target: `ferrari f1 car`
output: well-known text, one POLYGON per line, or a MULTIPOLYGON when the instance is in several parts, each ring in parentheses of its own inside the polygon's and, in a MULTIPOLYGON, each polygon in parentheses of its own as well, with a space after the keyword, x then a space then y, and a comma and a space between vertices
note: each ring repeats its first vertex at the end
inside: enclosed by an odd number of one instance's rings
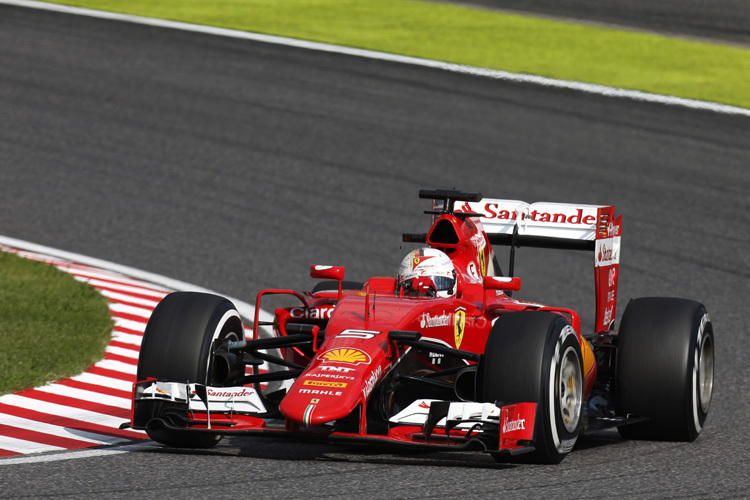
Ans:
POLYGON ((411 447, 488 452, 497 459, 558 463, 573 449, 582 431, 616 427, 625 438, 692 441, 700 434, 709 410, 713 388, 714 336, 711 322, 703 304, 679 298, 641 298, 629 301, 618 330, 614 329, 620 252, 621 216, 615 217, 614 207, 485 199, 479 193, 421 189, 419 197, 432 200, 431 225, 427 233, 403 235, 404 241, 422 245, 404 258, 397 277, 372 277, 362 284, 344 281, 344 267, 312 265, 309 276, 322 280, 308 293, 282 289, 262 290, 257 297, 255 322, 246 331, 239 313, 228 299, 208 294, 181 291, 166 296, 154 310, 143 336, 133 396, 130 427, 145 430, 153 440, 174 447, 211 447, 225 435, 285 436, 294 438, 382 443, 411 447), (520 247, 580 249, 593 253, 596 300, 595 332, 582 332, 580 315, 571 309, 514 299, 522 283, 513 273, 515 250, 520 247), (259 310, 272 294, 292 297, 294 306, 276 308, 272 321, 260 321, 259 310), (502 276, 492 247, 510 246, 509 276, 502 276))

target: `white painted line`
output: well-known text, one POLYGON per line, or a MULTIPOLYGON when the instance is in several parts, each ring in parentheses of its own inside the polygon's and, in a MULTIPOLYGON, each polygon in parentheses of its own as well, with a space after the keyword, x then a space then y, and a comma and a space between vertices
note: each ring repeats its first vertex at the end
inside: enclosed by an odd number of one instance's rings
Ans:
POLYGON ((118 313, 131 315, 138 316, 143 318, 145 323, 150 317, 152 313, 152 309, 148 308, 144 308, 117 303, 110 303, 109 308, 111 313, 115 315, 118 313))
POLYGON ((80 281, 84 282, 93 287, 98 288, 106 288, 116 290, 125 293, 129 293, 153 297, 157 300, 160 300, 170 292, 168 291, 157 291, 139 286, 108 282, 100 279, 93 279, 89 280, 77 277, 76 278, 80 281))
POLYGON ((58 265, 57 267, 66 272, 76 277, 86 281, 95 279, 115 282, 124 285, 130 285, 139 288, 147 288, 151 290, 160 290, 164 293, 168 293, 171 291, 158 286, 145 283, 141 280, 133 279, 118 273, 112 273, 96 268, 83 268, 79 267, 73 268, 67 267, 63 265, 58 265))
POLYGON ((117 444, 127 442, 129 439, 112 436, 97 434, 89 432, 37 421, 0 413, 0 421, 11 427, 38 432, 54 436, 62 437, 79 441, 101 445, 106 444, 117 444))
POLYGON ((71 377, 72 380, 107 387, 118 390, 132 392, 133 383, 121 380, 85 372, 77 376, 71 377))
POLYGON ((609 87, 602 85, 555 79, 532 75, 469 66, 375 51, 269 35, 215 27, 115 13, 27 0, 0 0, 0 4, 4 4, 104 19, 233 38, 353 56, 425 67, 506 81, 577 91, 614 98, 620 98, 727 114, 741 115, 750 117, 750 109, 704 101, 662 95, 639 91, 609 87))
POLYGON ((136 350, 123 348, 109 345, 105 348, 105 352, 111 353, 125 357, 132 358, 137 362, 139 356, 139 352, 136 350))
POLYGON ((130 399, 122 398, 101 393, 81 389, 58 384, 51 384, 45 386, 37 387, 36 390, 52 394, 74 398, 82 401, 91 402, 120 408, 130 410, 131 406, 130 399))
POLYGON ((112 336, 112 340, 121 342, 129 344, 136 346, 140 346, 142 342, 142 336, 124 333, 115 331, 112 336))
MULTIPOLYGON (((37 456, 27 456, 0 458, 0 466, 25 464, 34 463, 45 463, 66 460, 108 456, 130 452, 142 451, 159 447, 159 445, 153 444, 137 444, 133 445, 126 445, 114 448, 78 450, 37 456)), ((0 442, 0 448, 2 448, 4 443, 0 442)))
POLYGON ((137 316, 129 316, 130 319, 122 317, 124 315, 118 311, 112 311, 110 308, 110 314, 115 323, 115 327, 126 328, 131 329, 140 332, 144 332, 147 324, 147 318, 142 319, 137 316))
POLYGON ((48 414, 54 416, 59 416, 88 423, 101 425, 115 429, 119 429, 120 424, 124 421, 122 418, 95 412, 34 399, 28 397, 11 394, 0 397, 0 402, 13 406, 48 414))
MULTIPOLYGON (((27 454, 32 453, 39 453, 64 450, 64 448, 18 439, 6 436, 0 436, 0 450, 6 450, 14 452, 27 454)), ((0 459, 0 463, 2 463, 4 459, 0 459)))
POLYGON ((124 294, 107 290, 98 290, 100 293, 109 299, 116 302, 126 302, 141 305, 150 309, 155 308, 159 301, 157 300, 150 300, 132 296, 133 295, 124 294))
POLYGON ((115 325, 115 329, 119 328, 123 328, 143 333, 147 322, 142 322, 129 320, 115 317, 114 319, 115 325))
POLYGON ((111 360, 104 360, 97 362, 94 366, 104 369, 115 371, 135 376, 137 370, 135 363, 131 364, 127 364, 119 361, 111 360))

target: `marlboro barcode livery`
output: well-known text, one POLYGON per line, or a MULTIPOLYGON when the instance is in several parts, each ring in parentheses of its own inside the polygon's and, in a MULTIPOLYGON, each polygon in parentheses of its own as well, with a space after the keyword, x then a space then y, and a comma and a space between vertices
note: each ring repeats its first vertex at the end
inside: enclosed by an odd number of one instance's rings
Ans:
POLYGON ((418 246, 402 258, 396 277, 373 277, 362 283, 344 281, 344 267, 312 265, 309 276, 320 281, 308 292, 280 289, 262 290, 257 297, 257 311, 273 296, 291 298, 292 306, 276 308, 273 322, 255 321, 251 338, 245 336, 240 316, 230 301, 215 295, 181 292, 170 294, 155 308, 144 334, 134 387, 131 421, 123 426, 146 431, 151 438, 168 446, 211 447, 224 435, 291 436, 302 439, 354 441, 490 453, 499 460, 529 459, 543 463, 559 463, 574 447, 580 435, 587 430, 616 426, 625 437, 693 441, 700 433, 709 409, 713 386, 713 329, 704 305, 688 299, 646 298, 631 300, 615 330, 615 317, 622 224, 613 207, 487 199, 476 193, 447 190, 422 190, 419 197, 432 200, 432 222, 427 233, 403 234, 403 240, 418 246), (521 290, 521 279, 513 274, 516 248, 529 246, 590 251, 596 295, 595 331, 583 333, 579 314, 570 308, 544 305, 514 298, 511 292, 521 290), (502 275, 493 247, 510 246, 508 274, 502 275), (261 338, 260 328, 272 328, 274 337, 261 338))

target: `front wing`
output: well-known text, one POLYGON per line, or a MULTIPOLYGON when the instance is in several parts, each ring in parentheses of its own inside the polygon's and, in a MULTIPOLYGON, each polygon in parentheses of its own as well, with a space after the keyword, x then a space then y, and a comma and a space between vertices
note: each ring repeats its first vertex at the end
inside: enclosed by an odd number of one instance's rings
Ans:
POLYGON ((443 450, 472 450, 517 455, 534 451, 534 430, 536 403, 522 403, 498 406, 491 403, 462 402, 419 399, 389 419, 387 432, 380 434, 361 432, 341 432, 334 423, 310 428, 286 421, 273 409, 274 403, 266 400, 262 393, 251 387, 211 387, 195 384, 147 380, 134 383, 131 422, 121 426, 144 430, 168 430, 175 433, 205 433, 225 435, 247 435, 338 442, 355 442, 398 445, 411 448, 437 448, 443 450))

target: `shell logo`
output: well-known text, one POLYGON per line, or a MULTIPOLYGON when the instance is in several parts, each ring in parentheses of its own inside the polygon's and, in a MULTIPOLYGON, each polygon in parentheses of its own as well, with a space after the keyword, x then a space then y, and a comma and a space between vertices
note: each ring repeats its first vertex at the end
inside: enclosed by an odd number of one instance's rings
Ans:
POLYGON ((357 364, 365 362, 368 363, 370 362, 369 356, 365 353, 357 349, 347 348, 341 348, 337 349, 333 349, 326 352, 319 356, 326 361, 333 362, 340 362, 353 364, 357 364))

